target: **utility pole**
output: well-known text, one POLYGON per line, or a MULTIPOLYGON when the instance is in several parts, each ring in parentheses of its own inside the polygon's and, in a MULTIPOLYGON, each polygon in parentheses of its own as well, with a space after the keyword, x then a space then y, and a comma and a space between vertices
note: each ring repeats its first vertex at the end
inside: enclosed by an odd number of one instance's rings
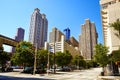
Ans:
POLYGON ((54 43, 54 75, 55 73, 55 41, 54 43))
POLYGON ((48 69, 47 74, 49 74, 49 49, 48 51, 48 58, 47 69, 47 71, 48 69))
POLYGON ((78 66, 77 64, 78 67, 78 71, 79 69, 79 57, 77 60, 78 66))
POLYGON ((37 49, 37 42, 36 44, 35 50, 34 61, 34 66, 33 75, 35 75, 36 67, 36 61, 37 49))

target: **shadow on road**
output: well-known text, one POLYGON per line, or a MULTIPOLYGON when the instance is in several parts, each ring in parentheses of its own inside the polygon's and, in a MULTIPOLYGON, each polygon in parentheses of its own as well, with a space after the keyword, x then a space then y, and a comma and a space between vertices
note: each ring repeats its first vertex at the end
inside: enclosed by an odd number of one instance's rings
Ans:
POLYGON ((50 79, 38 78, 29 78, 21 77, 17 77, 5 76, 1 76, 0 74, 0 80, 53 80, 55 79, 50 79))

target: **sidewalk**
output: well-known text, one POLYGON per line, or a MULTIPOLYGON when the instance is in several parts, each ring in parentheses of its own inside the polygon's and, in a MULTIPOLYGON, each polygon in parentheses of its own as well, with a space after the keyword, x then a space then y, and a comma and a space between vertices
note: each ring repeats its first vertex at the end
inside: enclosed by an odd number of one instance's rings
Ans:
POLYGON ((103 79, 108 80, 120 80, 120 76, 98 76, 98 79, 105 80, 103 79))

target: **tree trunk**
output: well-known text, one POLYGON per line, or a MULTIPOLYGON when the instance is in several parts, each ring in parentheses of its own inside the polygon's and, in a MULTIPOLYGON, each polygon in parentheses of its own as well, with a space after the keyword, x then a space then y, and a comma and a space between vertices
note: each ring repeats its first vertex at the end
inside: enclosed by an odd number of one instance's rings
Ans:
POLYGON ((104 72, 104 66, 102 66, 102 69, 101 76, 105 76, 104 75, 105 70, 104 72))

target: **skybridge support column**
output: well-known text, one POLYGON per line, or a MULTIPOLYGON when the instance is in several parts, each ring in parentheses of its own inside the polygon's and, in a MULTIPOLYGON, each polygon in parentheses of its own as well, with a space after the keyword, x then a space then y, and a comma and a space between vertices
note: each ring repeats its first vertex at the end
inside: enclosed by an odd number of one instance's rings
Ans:
POLYGON ((2 47, 2 40, 0 38, 0 47, 2 47))
POLYGON ((2 40, 0 38, 0 53, 2 50, 2 40))

